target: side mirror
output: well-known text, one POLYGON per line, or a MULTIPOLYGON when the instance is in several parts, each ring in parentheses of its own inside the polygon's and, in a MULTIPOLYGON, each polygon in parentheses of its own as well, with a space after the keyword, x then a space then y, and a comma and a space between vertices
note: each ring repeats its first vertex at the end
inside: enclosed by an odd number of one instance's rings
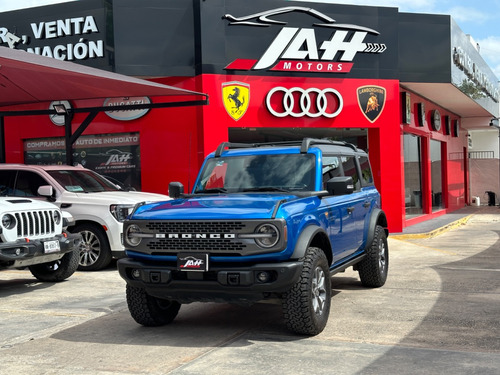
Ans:
POLYGON ((182 183, 178 182, 171 182, 170 184, 169 182, 168 193, 169 197, 171 197, 173 199, 177 199, 181 197, 184 193, 184 187, 182 183))
POLYGON ((332 195, 344 195, 353 193, 354 189, 354 185, 353 180, 351 176, 340 176, 338 177, 334 177, 326 182, 326 190, 332 195))
POLYGON ((53 193, 53 187, 50 185, 43 185, 39 187, 37 191, 38 195, 43 196, 50 198, 52 197, 53 193))

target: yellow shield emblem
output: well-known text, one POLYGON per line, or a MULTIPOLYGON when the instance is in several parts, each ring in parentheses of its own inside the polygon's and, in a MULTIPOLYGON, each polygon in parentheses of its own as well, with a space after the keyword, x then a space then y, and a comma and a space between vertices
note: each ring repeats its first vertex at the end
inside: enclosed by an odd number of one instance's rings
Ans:
POLYGON ((234 120, 238 121, 245 113, 248 108, 249 104, 250 96, 250 85, 240 82, 232 81, 234 82, 227 82, 222 84, 222 95, 224 106, 227 112, 234 120))

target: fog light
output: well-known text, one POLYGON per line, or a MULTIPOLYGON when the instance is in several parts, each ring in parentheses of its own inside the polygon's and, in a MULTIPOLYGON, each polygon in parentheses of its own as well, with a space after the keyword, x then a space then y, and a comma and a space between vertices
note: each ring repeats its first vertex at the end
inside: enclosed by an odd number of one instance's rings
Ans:
POLYGON ((139 269, 133 269, 131 273, 133 278, 138 279, 140 279, 141 273, 139 269))
POLYGON ((257 273, 257 280, 262 283, 264 283, 269 282, 270 278, 270 276, 269 272, 265 271, 261 271, 257 273))

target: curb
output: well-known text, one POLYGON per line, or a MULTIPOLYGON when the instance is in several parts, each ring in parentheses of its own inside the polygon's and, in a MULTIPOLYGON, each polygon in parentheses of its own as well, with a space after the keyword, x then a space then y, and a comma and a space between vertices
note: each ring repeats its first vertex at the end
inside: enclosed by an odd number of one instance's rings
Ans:
POLYGON ((464 217, 434 230, 426 233, 404 234, 399 234, 389 235, 389 238, 400 239, 398 240, 413 239, 422 239, 431 238, 439 235, 447 231, 466 224, 468 221, 474 214, 469 215, 464 217))

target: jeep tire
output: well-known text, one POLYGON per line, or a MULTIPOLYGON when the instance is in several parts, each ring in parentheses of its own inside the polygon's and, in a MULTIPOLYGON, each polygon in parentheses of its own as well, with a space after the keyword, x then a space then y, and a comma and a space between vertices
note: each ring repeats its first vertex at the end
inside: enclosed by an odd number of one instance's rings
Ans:
POLYGON ((303 263, 302 271, 299 279, 295 285, 287 292, 282 297, 282 305, 285 323, 288 329, 298 334, 313 335, 319 334, 323 330, 327 323, 329 315, 331 300, 331 283, 327 259, 324 253, 320 248, 310 247, 302 259, 303 263))
POLYGON ((181 304, 176 301, 162 299, 148 295, 144 289, 131 286, 127 284, 126 289, 126 298, 129 310, 131 315, 136 322, 142 325, 151 327, 156 326, 161 326, 172 322, 178 314, 181 304))
POLYGON ((378 224, 375 229, 373 240, 366 249, 366 256, 358 265, 357 269, 363 286, 375 288, 383 286, 385 283, 387 278, 389 262, 388 246, 387 239, 384 229, 378 224))
POLYGON ((83 223, 74 227, 72 231, 74 233, 80 233, 82 236, 82 240, 80 246, 79 264, 78 269, 84 271, 93 271, 102 269, 109 265, 112 259, 112 255, 108 241, 103 229, 99 225, 91 223, 83 223))
POLYGON ((79 250, 77 249, 67 253, 60 259, 52 262, 39 264, 30 266, 29 269, 33 276, 39 280, 45 282, 58 282, 66 279, 72 275, 78 268, 79 254, 79 250))

